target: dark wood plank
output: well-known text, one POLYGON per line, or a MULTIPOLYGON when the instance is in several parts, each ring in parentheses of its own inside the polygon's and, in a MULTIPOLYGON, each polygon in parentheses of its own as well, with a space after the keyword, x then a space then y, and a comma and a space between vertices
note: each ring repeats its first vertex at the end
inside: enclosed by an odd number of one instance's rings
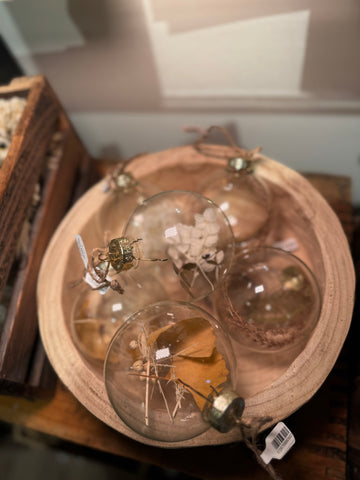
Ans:
POLYGON ((2 335, 1 363, 0 367, 1 377, 16 382, 24 382, 28 372, 28 368, 37 334, 36 287, 38 273, 43 255, 52 234, 69 206, 76 176, 77 167, 86 153, 72 130, 68 125, 64 131, 63 155, 56 169, 50 171, 44 187, 43 200, 38 210, 33 226, 32 238, 30 243, 29 254, 26 264, 19 273, 2 335))
POLYGON ((355 209, 355 227, 353 245, 353 257, 358 283, 357 282, 356 300, 353 320, 349 337, 349 343, 351 347, 350 363, 351 367, 352 379, 350 395, 349 412, 348 450, 348 475, 350 480, 360 480, 360 360, 358 340, 360 337, 360 325, 359 321, 360 309, 360 291, 359 287, 360 271, 360 208, 355 209))

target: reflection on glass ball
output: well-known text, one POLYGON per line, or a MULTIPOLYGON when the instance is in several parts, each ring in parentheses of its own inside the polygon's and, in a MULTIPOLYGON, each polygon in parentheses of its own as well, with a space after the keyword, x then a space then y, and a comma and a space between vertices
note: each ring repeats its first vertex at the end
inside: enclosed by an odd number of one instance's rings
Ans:
POLYGON ((307 339, 318 321, 321 305, 320 291, 314 276, 307 266, 297 257, 284 251, 270 247, 258 247, 236 256, 232 270, 228 277, 222 293, 218 299, 218 314, 223 317, 223 324, 233 338, 241 344, 253 350, 264 351, 277 351, 297 345, 307 339))
POLYGON ((203 415, 215 390, 219 392, 232 386, 232 374, 235 370, 235 360, 228 340, 216 320, 206 312, 198 307, 184 302, 162 302, 145 308, 131 316, 116 333, 109 347, 104 369, 106 389, 110 400, 119 417, 133 430, 143 436, 156 440, 171 442, 185 440, 203 433, 209 426, 203 415))
POLYGON ((271 204, 271 197, 268 189, 264 184, 253 172, 248 170, 246 162, 236 159, 230 159, 228 167, 223 169, 218 169, 209 176, 205 181, 201 190, 202 194, 215 202, 223 211, 228 218, 234 233, 236 243, 241 243, 256 240, 259 242, 266 236, 269 225, 269 220, 271 204))
POLYGON ((120 294, 110 289, 103 295, 96 290, 92 290, 88 285, 84 285, 74 305, 70 327, 72 338, 74 343, 85 359, 91 363, 98 371, 102 371, 103 364, 110 341, 115 332, 124 321, 128 317, 141 308, 158 301, 166 299, 166 293, 156 279, 151 275, 144 277, 133 272, 124 272, 121 277, 121 284, 124 289, 124 294, 120 294))
POLYGON ((121 236, 124 227, 129 217, 135 208, 139 205, 146 199, 160 192, 160 188, 152 184, 136 181, 131 174, 127 172, 122 172, 116 179, 116 188, 104 193, 106 199, 102 204, 97 213, 97 227, 103 237, 105 233, 112 238, 121 236))
POLYGON ((191 300, 203 298, 213 292, 222 281, 228 272, 232 261, 234 246, 233 233, 226 217, 220 208, 208 199, 196 193, 191 192, 174 190, 156 195, 146 200, 136 208, 130 218, 124 231, 124 236, 130 239, 139 239, 139 245, 142 251, 140 264, 138 268, 151 269, 163 284, 171 300, 191 300), (157 259, 169 259, 165 262, 151 261, 157 259))

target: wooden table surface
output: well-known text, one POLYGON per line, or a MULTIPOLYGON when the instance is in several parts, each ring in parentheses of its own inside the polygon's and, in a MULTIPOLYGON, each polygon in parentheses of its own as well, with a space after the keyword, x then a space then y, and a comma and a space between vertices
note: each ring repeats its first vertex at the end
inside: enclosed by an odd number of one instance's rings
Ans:
MULTIPOLYGON (((38 400, 34 401, 8 396, 0 396, 0 420, 30 428, 84 446, 139 461, 177 470, 204 479, 234 480, 239 478, 260 480, 270 478, 257 464, 253 454, 243 443, 185 449, 163 449, 147 446, 134 441, 120 434, 104 424, 87 411, 65 387, 58 381, 54 395, 50 400, 38 400)), ((351 478, 346 476, 348 451, 347 444, 348 430, 348 403, 353 371, 350 367, 352 356, 352 341, 347 341, 333 370, 321 388, 311 400, 285 422, 295 435, 296 444, 283 460, 271 462, 283 479, 300 480, 336 480, 351 478)), ((306 176, 311 182, 327 199, 339 216, 350 242, 353 234, 353 219, 351 203, 351 183, 348 177, 310 174, 306 176)), ((360 452, 360 415, 359 417, 359 435, 352 431, 352 459, 356 464, 357 445, 360 452)))

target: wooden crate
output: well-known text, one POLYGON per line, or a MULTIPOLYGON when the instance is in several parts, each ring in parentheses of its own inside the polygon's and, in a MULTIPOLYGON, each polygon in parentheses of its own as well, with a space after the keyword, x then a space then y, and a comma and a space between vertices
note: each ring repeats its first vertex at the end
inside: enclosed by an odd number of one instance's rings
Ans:
POLYGON ((4 324, 0 332, 0 393, 31 396, 40 396, 50 394, 55 377, 47 360, 38 335, 36 297, 37 278, 41 260, 51 236, 76 195, 85 187, 91 168, 91 162, 86 151, 49 84, 43 76, 16 78, 9 86, 0 87, 0 98, 19 96, 28 99, 0 172, 0 294, 3 293, 5 285, 12 279, 12 290, 4 324), (32 221, 27 251, 14 265, 17 242, 25 220, 35 187, 41 181, 41 198, 32 221), (61 136, 60 151, 55 163, 44 172, 48 149, 54 134, 61 136))

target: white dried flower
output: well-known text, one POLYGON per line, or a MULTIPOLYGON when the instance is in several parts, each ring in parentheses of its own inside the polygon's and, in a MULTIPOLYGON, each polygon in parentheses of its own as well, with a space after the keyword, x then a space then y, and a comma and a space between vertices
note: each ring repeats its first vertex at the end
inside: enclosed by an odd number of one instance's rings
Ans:
MULTIPOLYGON (((218 269, 224 258, 224 252, 216 248, 218 243, 220 227, 217 222, 216 212, 214 208, 209 207, 204 210, 203 214, 196 213, 194 216, 194 225, 187 225, 179 223, 165 231, 165 238, 169 246, 167 253, 175 266, 180 273, 182 268, 189 265, 200 271, 204 275, 218 269)), ((207 276, 206 280, 211 283, 207 276)))

